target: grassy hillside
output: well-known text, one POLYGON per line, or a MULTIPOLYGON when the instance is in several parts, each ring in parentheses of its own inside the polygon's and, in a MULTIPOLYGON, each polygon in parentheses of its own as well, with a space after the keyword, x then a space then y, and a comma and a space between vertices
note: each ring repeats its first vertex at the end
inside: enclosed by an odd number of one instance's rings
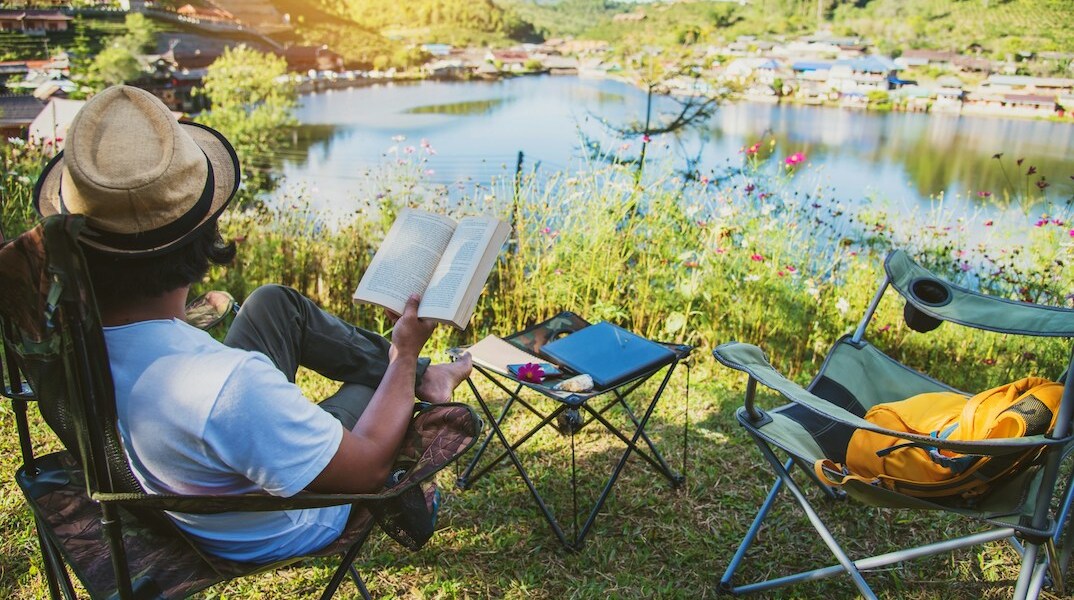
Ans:
POLYGON ((747 4, 699 0, 691 2, 615 2, 608 0, 497 0, 499 5, 510 8, 546 36, 571 35, 616 41, 666 45, 699 42, 717 42, 743 35, 789 35, 812 32, 823 26, 840 35, 864 35, 886 51, 915 47, 964 51, 976 43, 987 54, 999 58, 1021 51, 1069 50, 1074 47, 1074 20, 1070 19, 1071 2, 1064 0, 820 0, 818 13, 818 0, 752 0, 747 4), (644 13, 645 18, 637 21, 613 20, 615 15, 629 12, 644 13))

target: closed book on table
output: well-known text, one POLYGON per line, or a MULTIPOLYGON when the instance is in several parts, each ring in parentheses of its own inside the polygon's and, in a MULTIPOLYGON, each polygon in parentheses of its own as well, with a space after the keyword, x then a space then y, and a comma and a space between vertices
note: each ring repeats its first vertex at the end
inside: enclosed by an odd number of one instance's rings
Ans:
POLYGON ((608 322, 601 322, 584 328, 544 345, 540 351, 553 361, 576 372, 590 375, 596 387, 602 389, 613 387, 673 361, 676 355, 668 348, 608 322))

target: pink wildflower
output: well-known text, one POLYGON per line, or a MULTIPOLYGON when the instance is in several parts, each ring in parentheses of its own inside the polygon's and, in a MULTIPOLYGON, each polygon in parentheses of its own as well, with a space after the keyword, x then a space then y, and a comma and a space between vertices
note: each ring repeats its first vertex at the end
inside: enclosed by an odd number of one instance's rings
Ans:
POLYGON ((990 227, 994 224, 993 220, 989 219, 984 222, 984 226, 986 227, 990 227))
POLYGON ((755 188, 754 184, 750 183, 746 185, 744 189, 747 194, 751 194, 755 189, 755 188))
POLYGON ((642 136, 642 138, 643 142, 648 143, 652 140, 651 139, 649 135, 646 134, 642 136))
POLYGON ((540 383, 544 380, 545 373, 543 369, 539 364, 533 363, 526 363, 518 369, 517 375, 519 380, 534 383, 540 383))
POLYGON ((763 256, 763 255, 755 253, 750 256, 751 260, 757 262, 762 262, 765 260, 763 256))
POLYGON ((989 191, 979 191, 978 194, 977 194, 979 198, 987 198, 991 197, 992 193, 989 191))
POLYGON ((756 142, 747 149, 746 152, 747 155, 752 155, 756 154, 759 150, 761 142, 756 142))
POLYGON ((804 154, 800 152, 796 152, 788 157, 784 160, 786 166, 793 167, 798 165, 804 162, 805 158, 804 154))

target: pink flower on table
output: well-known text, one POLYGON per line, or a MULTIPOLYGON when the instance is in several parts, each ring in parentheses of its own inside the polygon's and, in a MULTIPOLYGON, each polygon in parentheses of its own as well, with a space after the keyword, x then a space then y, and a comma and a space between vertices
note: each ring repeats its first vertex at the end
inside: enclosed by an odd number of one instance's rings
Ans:
POLYGON ((785 165, 789 167, 793 167, 798 165, 805 161, 805 155, 801 152, 796 152, 788 156, 784 161, 785 165))
POLYGON ((540 383, 544 380, 545 373, 541 366, 535 363, 526 363, 518 369, 518 380, 534 383, 540 383))

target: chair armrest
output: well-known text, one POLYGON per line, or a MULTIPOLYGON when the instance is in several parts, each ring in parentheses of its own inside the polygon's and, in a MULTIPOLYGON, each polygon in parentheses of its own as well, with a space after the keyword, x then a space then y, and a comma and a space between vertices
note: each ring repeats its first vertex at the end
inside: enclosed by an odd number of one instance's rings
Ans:
MULTIPOLYGON (((1074 436, 1053 439, 1042 435, 974 441, 945 440, 917 434, 886 429, 864 419, 813 394, 796 383, 786 378, 773 367, 762 350, 754 345, 737 342, 729 342, 719 346, 712 351, 715 359, 723 365, 747 373, 752 381, 757 381, 788 399, 825 418, 848 426, 924 444, 937 448, 970 455, 997 456, 1010 454, 1045 445, 1065 444, 1073 440, 1074 436)), ((752 394, 747 394, 747 409, 752 410, 752 394)))
POLYGON ((395 466, 407 469, 407 473, 398 483, 377 493, 359 494, 342 494, 302 492, 290 497, 280 497, 267 494, 215 495, 138 494, 126 493, 95 493, 91 498, 101 502, 115 502, 135 507, 201 514, 237 511, 272 511, 317 508, 347 504, 382 501, 394 498, 427 480, 468 450, 476 441, 484 424, 470 406, 460 403, 445 403, 427 406, 415 416, 407 430, 395 466))

